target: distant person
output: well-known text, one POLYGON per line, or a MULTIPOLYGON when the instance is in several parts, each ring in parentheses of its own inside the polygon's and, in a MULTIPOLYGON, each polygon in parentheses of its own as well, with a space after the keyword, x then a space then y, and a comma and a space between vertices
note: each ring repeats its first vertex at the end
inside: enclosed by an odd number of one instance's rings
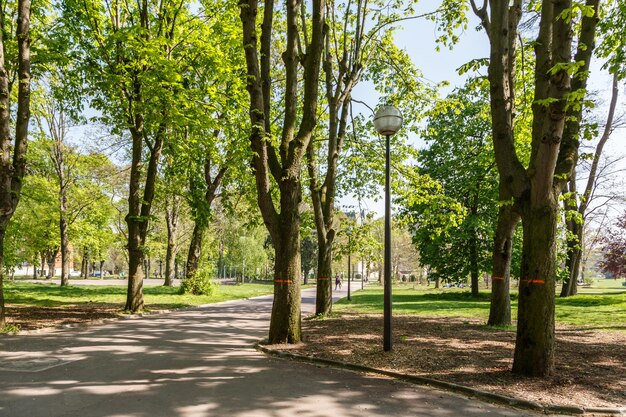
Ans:
POLYGON ((341 279, 340 278, 338 274, 336 274, 335 281, 335 290, 341 289, 342 285, 341 279))

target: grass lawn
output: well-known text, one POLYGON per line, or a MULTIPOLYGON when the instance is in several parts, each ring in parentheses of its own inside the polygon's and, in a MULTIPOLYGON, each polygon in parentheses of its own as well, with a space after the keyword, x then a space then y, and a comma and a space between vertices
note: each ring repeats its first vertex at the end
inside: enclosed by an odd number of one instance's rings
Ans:
MULTIPOLYGON (((119 304, 121 309, 125 305, 127 285, 101 286, 77 286, 61 287, 55 284, 31 283, 5 281, 4 287, 6 303, 12 305, 50 307, 57 307, 74 306, 82 304, 119 304)), ((217 285, 214 294, 205 296, 198 296, 187 294, 182 295, 178 294, 178 287, 143 287, 144 299, 147 310, 154 309, 169 309, 213 303, 229 300, 247 298, 273 293, 273 286, 267 284, 248 283, 237 285, 217 285)))
MULTIPOLYGON (((437 317, 460 317, 477 318, 487 320, 489 313, 490 296, 489 292, 481 292, 478 299, 472 298, 470 292, 466 289, 424 290, 406 286, 395 286, 393 290, 393 314, 410 315, 417 315, 437 317)), ((576 296, 567 298, 556 298, 556 316, 557 324, 562 324, 601 329, 626 330, 626 291, 619 293, 580 294, 576 296)), ((355 292, 352 296, 352 301, 348 302, 345 298, 337 303, 335 311, 339 312, 348 310, 366 313, 383 313, 383 288, 379 286, 371 286, 362 291, 355 292)), ((517 312, 517 294, 512 293, 512 314, 515 319, 517 312)))

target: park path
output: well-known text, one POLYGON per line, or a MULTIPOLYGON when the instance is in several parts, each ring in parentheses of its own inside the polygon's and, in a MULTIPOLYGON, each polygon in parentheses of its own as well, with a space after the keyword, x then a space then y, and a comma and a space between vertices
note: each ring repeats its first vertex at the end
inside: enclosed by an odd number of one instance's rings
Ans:
MULTIPOLYGON (((246 300, 232 301, 162 315, 123 320, 81 329, 68 329, 40 334, 0 337, 0 417, 102 416, 147 417, 201 416, 236 417, 330 416, 334 417, 383 416, 527 416, 535 414, 495 406, 429 388, 414 386, 388 379, 268 357, 253 348, 254 343, 266 335, 271 307, 271 296, 246 300)), ((310 312, 314 303, 314 290, 304 290, 303 295, 303 311, 310 312)))

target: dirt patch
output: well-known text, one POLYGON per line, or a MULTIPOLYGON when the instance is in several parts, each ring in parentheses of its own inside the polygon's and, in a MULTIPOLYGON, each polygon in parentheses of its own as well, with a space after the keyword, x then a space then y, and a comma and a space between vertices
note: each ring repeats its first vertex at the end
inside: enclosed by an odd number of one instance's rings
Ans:
POLYGON ((510 372, 514 348, 515 332, 488 328, 480 321, 461 318, 430 318, 411 316, 394 316, 393 352, 382 352, 382 316, 348 314, 336 318, 305 320, 302 324, 306 342, 298 345, 271 347, 300 354, 333 359, 403 373, 423 376, 533 401, 546 405, 569 405, 587 407, 622 407, 626 405, 626 333, 591 329, 557 328, 556 375, 545 379, 517 377, 510 372))
POLYGON ((119 317, 121 314, 120 306, 113 304, 93 304, 89 305, 54 307, 43 307, 31 306, 7 305, 7 323, 11 325, 17 325, 23 331, 28 331, 51 327, 55 327, 68 324, 86 323, 103 319, 119 317))

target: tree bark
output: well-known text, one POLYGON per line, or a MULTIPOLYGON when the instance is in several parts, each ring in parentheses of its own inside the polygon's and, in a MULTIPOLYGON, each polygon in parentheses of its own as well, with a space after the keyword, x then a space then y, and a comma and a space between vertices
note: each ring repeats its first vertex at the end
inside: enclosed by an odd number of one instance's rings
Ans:
POLYGON ((62 266, 61 271, 61 286, 69 286, 69 249, 68 226, 66 216, 66 194, 62 191, 59 196, 60 210, 60 217, 59 221, 60 231, 60 244, 62 266))
POLYGON ((563 204, 565 212, 565 225, 568 233, 567 240, 567 248, 566 250, 567 258, 565 262, 568 274, 567 278, 563 280, 560 297, 567 297, 577 294, 577 281, 580 269, 580 264, 582 252, 583 226, 581 223, 583 220, 582 216, 578 218, 567 213, 568 210, 574 210, 578 213, 578 208, 576 202, 577 197, 576 192, 576 170, 574 170, 569 183, 569 190, 563 190, 568 191, 564 197, 563 204))
MULTIPOLYGON (((478 238, 476 235, 476 230, 472 228, 470 238, 468 244, 469 244, 470 260, 470 269, 471 289, 471 293, 472 297, 477 298, 480 296, 479 291, 479 275, 478 252, 478 238)), ((476 211, 476 207, 472 207, 472 215, 475 216, 477 215, 476 211)))
POLYGON ((4 294, 3 289, 4 277, 5 273, 4 262, 4 239, 6 230, 7 222, 0 221, 0 329, 4 328, 6 324, 6 314, 4 294))
POLYGON ((300 181, 293 181, 288 187, 283 184, 281 195, 281 206, 285 215, 281 215, 281 223, 273 240, 276 252, 274 274, 274 298, 269 333, 269 344, 299 343, 302 339, 301 330, 300 279, 300 241, 299 236, 300 218, 297 208, 300 203, 300 181))
POLYGON ((319 235, 318 238, 318 249, 317 272, 316 297, 316 309, 315 314, 318 315, 330 314, 332 311, 332 286, 333 282, 332 271, 332 246, 320 241, 319 235))
POLYGON ((165 279, 164 286, 172 286, 176 269, 175 264, 177 253, 178 224, 179 218, 179 204, 180 198, 175 195, 172 199, 171 204, 166 209, 166 219, 168 239, 166 254, 165 279))
POLYGON ((89 259, 89 251, 87 247, 84 247, 83 254, 82 266, 81 271, 81 276, 83 279, 87 279, 89 275, 88 271, 89 259))
POLYGON ((47 257, 48 269, 49 267, 47 279, 52 279, 55 275, 55 268, 56 258, 58 251, 57 249, 50 249, 46 252, 48 252, 47 257))
POLYGON ((47 263, 45 252, 41 252, 41 266, 40 275, 39 273, 40 278, 44 278, 45 276, 45 267, 47 263))
MULTIPOLYGON (((614 73, 612 84, 612 93, 604 131, 596 147, 587 182, 583 195, 576 208, 576 169, 573 170, 569 180, 571 196, 564 201, 565 210, 577 210, 579 218, 571 218, 565 222, 570 234, 567 244, 568 248, 567 252, 568 256, 566 263, 569 269, 569 278, 564 282, 560 296, 565 297, 577 294, 577 282, 580 271, 583 251, 584 225, 587 208, 589 205, 595 187, 598 168, 603 149, 606 143, 609 139, 613 128, 613 122, 619 93, 618 82, 618 75, 614 73), (574 200, 573 204, 568 204, 569 200, 574 200)), ((577 134, 580 126, 569 123, 570 129, 566 131, 572 135, 577 134)), ((587 51, 580 51, 580 54, 587 51)), ((586 87, 586 83, 581 85, 586 87)))
POLYGON ((519 294, 517 335, 514 355, 513 372, 529 376, 538 376, 543 377, 552 374, 554 369, 554 313, 556 249, 556 230, 559 212, 557 203, 555 198, 551 203, 542 207, 526 209, 522 213, 522 221, 524 236, 519 294))
MULTIPOLYGON (((160 124, 152 145, 150 149, 148 165, 144 178, 143 197, 141 193, 142 189, 141 185, 143 168, 142 157, 144 140, 143 135, 144 128, 143 115, 136 115, 133 120, 134 124, 131 129, 132 147, 132 155, 129 188, 129 210, 125 219, 127 223, 128 235, 129 273, 125 310, 134 313, 141 311, 144 305, 143 298, 143 282, 144 276, 142 268, 145 259, 144 248, 152 202, 154 198, 158 164, 161 154, 166 126, 164 122, 160 124)), ((137 83, 135 95, 140 98, 140 87, 137 83)))
POLYGON ((492 286, 490 310, 488 325, 493 326, 506 326, 511 325, 510 275, 512 255, 513 239, 516 226, 519 221, 519 215, 515 213, 512 206, 504 204, 500 207, 498 215, 498 222, 494 242, 492 265, 493 270, 492 277, 492 286))
POLYGON ((142 289, 144 276, 143 272, 144 254, 143 250, 137 248, 129 249, 129 275, 127 293, 127 300, 125 310, 132 312, 137 312, 142 310, 144 305, 142 289))
POLYGON ((572 7, 572 0, 542 0, 538 35, 535 43, 535 72, 531 152, 528 168, 524 168, 517 155, 514 137, 514 92, 515 78, 514 52, 522 4, 522 0, 514 0, 512 5, 508 2, 484 2, 481 8, 476 7, 475 1, 471 0, 472 7, 481 20, 490 40, 490 59, 488 75, 490 83, 491 108, 494 150, 502 187, 512 196, 521 214, 524 233, 517 336, 512 372, 529 376, 547 376, 554 371, 554 314, 556 221, 558 214, 557 197, 576 163, 579 144, 578 134, 569 134, 579 129, 580 113, 572 110, 578 106, 567 106, 570 91, 584 91, 590 59, 593 52, 599 0, 587 0, 586 5, 594 8, 595 14, 583 16, 579 29, 578 50, 575 61, 584 63, 582 70, 573 77, 566 70, 571 61, 571 50, 573 33, 572 20, 562 18, 572 7))
MULTIPOLYGON (((26 159, 30 113, 31 74, 30 69, 30 0, 18 0, 17 5, 16 35, 15 39, 17 43, 17 63, 13 62, 7 65, 5 51, 8 49, 6 43, 12 40, 5 39, 6 33, 4 27, 0 34, 0 244, 4 242, 7 225, 19 202, 23 180, 26 169, 26 159), (17 110, 13 121, 11 113, 11 97, 12 83, 17 78, 17 110), (12 141, 11 128, 14 123, 16 140, 12 141), (17 76, 9 73, 9 68, 17 68, 17 76)), ((6 321, 3 288, 4 274, 4 258, 2 253, 0 259, 0 327, 4 327, 6 321)))
POLYGON ((193 231, 188 252, 188 256, 186 266, 186 279, 190 279, 194 277, 197 272, 200 257, 202 248, 202 242, 204 234, 205 229, 196 222, 193 231))
POLYGON ((306 20, 306 16, 300 16, 299 3, 294 0, 286 1, 286 27, 285 50, 282 56, 285 74, 284 89, 284 114, 279 146, 275 147, 267 139, 272 135, 271 120, 271 67, 274 0, 265 0, 261 27, 260 48, 257 47, 257 24, 258 0, 240 0, 240 15, 243 31, 243 42, 247 67, 247 88, 250 98, 249 114, 251 123, 250 143, 253 154, 252 165, 255 175, 258 203, 263 220, 270 234, 276 251, 274 279, 274 299, 269 336, 269 343, 296 343, 301 340, 300 311, 300 247, 299 240, 302 161, 307 150, 317 121, 317 111, 321 54, 324 44, 324 15, 326 6, 324 0, 313 0, 311 10, 311 32, 310 43, 305 39, 306 52, 299 53, 300 40, 299 19, 306 20), (275 207, 273 188, 270 175, 278 185, 280 212, 275 207), (299 78, 303 78, 303 87, 299 89, 299 78), (304 71, 299 71, 301 63, 304 71))

